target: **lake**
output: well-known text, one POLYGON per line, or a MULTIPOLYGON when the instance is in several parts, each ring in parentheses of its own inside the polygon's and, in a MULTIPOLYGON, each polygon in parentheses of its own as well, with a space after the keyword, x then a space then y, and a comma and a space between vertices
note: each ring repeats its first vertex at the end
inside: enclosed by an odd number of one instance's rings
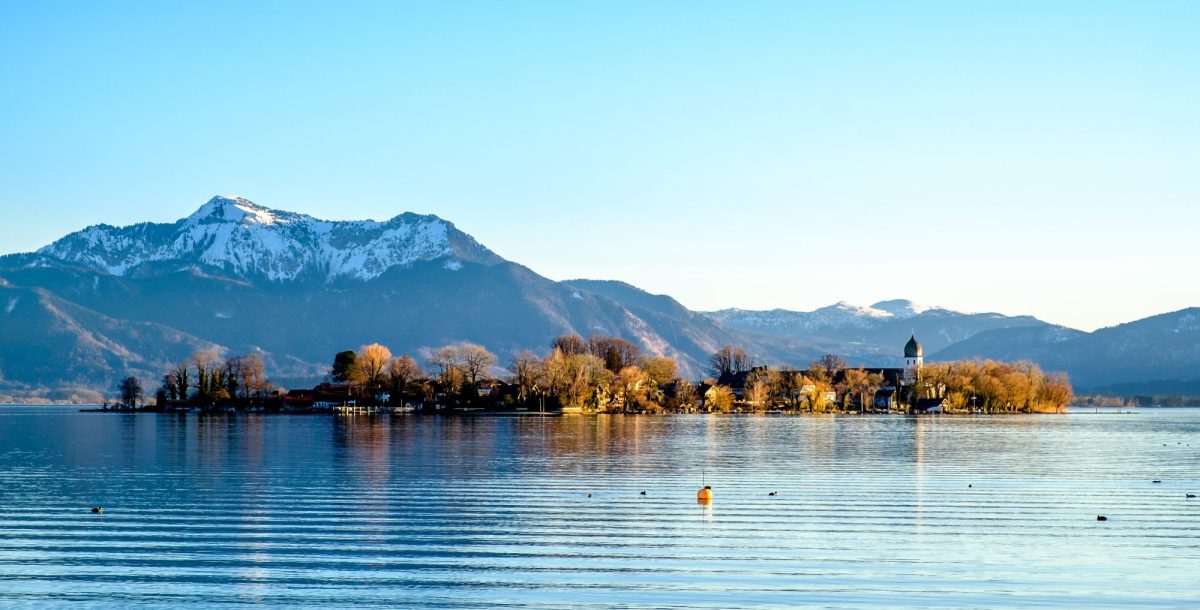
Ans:
POLYGON ((0 407, 0 607, 189 607, 720 608, 810 605, 830 607, 1195 607, 1200 604, 1200 502, 1184 496, 1200 490, 1200 411, 1187 409, 1004 417, 896 416, 773 417, 769 416, 360 417, 240 415, 223 416, 82 413, 65 407, 0 407), (696 505, 695 492, 705 483, 715 490, 712 506, 696 505))

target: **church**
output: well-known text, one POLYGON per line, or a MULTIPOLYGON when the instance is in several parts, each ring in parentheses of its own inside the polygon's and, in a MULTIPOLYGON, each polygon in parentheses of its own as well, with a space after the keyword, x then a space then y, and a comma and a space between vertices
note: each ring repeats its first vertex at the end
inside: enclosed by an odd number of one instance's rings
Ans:
POLYGON ((883 383, 875 394, 872 407, 878 410, 890 410, 910 405, 917 408, 919 401, 917 401, 913 391, 920 377, 923 361, 923 348, 913 332, 903 349, 903 367, 893 368, 870 368, 864 369, 869 373, 882 375, 883 383))
MULTIPOLYGON (((915 394, 915 387, 920 379, 923 365, 923 348, 913 332, 903 348, 903 366, 897 367, 867 368, 853 369, 880 376, 882 382, 868 404, 865 410, 880 411, 892 411, 902 409, 921 412, 939 409, 941 401, 918 398, 915 394)), ((702 384, 701 393, 707 388, 718 386, 725 386, 730 388, 737 399, 743 399, 746 384, 750 376, 767 369, 764 365, 745 371, 724 373, 716 379, 702 384)), ((832 384, 836 387, 842 385, 848 369, 842 369, 833 375, 832 384)), ((836 394, 830 391, 828 401, 836 401, 836 394)), ((813 386, 806 386, 805 391, 813 391, 813 386)), ((800 371, 807 375, 810 371, 800 371)))
POLYGON ((909 386, 913 386, 919 378, 920 373, 923 363, 923 352, 921 344, 917 340, 914 332, 904 347, 904 385, 909 386))

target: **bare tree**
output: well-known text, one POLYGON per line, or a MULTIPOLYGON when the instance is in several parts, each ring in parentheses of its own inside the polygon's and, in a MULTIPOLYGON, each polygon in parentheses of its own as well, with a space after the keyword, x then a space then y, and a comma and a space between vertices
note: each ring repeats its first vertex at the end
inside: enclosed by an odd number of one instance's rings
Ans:
POLYGON ((601 335, 593 335, 588 340, 587 344, 588 352, 604 361, 606 367, 615 374, 627 367, 635 365, 640 358, 641 352, 640 348, 634 344, 621 338, 601 335))
POLYGON ((847 397, 852 395, 857 397, 860 411, 864 411, 872 406, 874 395, 882 384, 883 378, 881 374, 875 373, 869 373, 862 369, 847 369, 844 374, 842 388, 847 397))
POLYGON ((801 394, 803 387, 803 378, 802 374, 792 368, 785 368, 779 371, 777 375, 777 392, 783 396, 787 405, 791 408, 795 409, 799 406, 801 399, 801 394))
POLYGON ((680 410, 690 410, 696 406, 696 402, 698 397, 696 387, 692 384, 685 380, 680 379, 675 382, 674 391, 674 398, 680 410))
POLYGON ((753 359, 740 347, 726 345, 709 358, 709 371, 715 377, 719 377, 724 374, 733 374, 751 370, 754 365, 753 359))
POLYGON ((750 375, 746 382, 744 390, 744 396, 747 402, 758 408, 764 408, 770 400, 772 395, 772 386, 769 372, 764 370, 750 375))
POLYGON ((225 376, 225 387, 229 396, 236 398, 242 389, 241 384, 243 377, 241 368, 245 367, 242 356, 235 356, 227 359, 224 364, 225 376))
POLYGON ((602 360, 590 354, 580 354, 568 355, 556 348, 545 360, 545 377, 548 393, 564 406, 573 407, 595 406, 597 397, 611 387, 613 374, 606 369, 602 360))
POLYGON ((944 400, 943 406, 948 410, 967 409, 990 412, 1003 411, 1057 411, 1069 404, 1072 399, 1071 386, 1067 377, 1062 373, 1046 374, 1035 365, 1027 362, 1007 363, 988 360, 975 360, 932 364, 925 367, 918 382, 914 398, 940 398, 944 400))
POLYGON ((661 385, 669 383, 677 377, 677 364, 674 359, 666 357, 650 357, 643 360, 641 367, 651 384, 656 385, 661 385))
POLYGON ((162 399, 158 401, 160 407, 163 406, 165 400, 178 400, 177 388, 173 372, 167 372, 162 379, 162 390, 161 388, 162 399))
POLYGON ((551 346, 552 350, 556 349, 561 351, 566 355, 578 355, 587 353, 588 349, 587 343, 578 335, 562 335, 557 337, 552 341, 551 346))
POLYGON ((260 398, 271 390, 271 385, 266 376, 264 363, 258 354, 237 357, 237 365, 229 373, 237 376, 237 381, 228 385, 237 385, 245 398, 260 398))
POLYGON ((832 382, 838 372, 848 368, 846 361, 839 356, 831 354, 826 354, 817 360, 812 362, 809 366, 810 373, 816 376, 820 376, 824 381, 832 382))
POLYGON ((373 398, 381 392, 387 380, 386 376, 392 355, 389 349, 377 343, 361 346, 356 354, 355 365, 351 373, 350 380, 361 387, 365 395, 373 398))
POLYGON ((633 408, 642 406, 643 399, 645 395, 646 376, 642 370, 635 366, 627 366, 619 371, 614 377, 616 393, 619 404, 627 411, 633 408))
POLYGON ((826 410, 827 402, 827 394, 832 388, 831 384, 822 377, 816 376, 803 376, 801 382, 801 395, 809 410, 813 412, 822 412, 826 410))
POLYGON ((429 355, 428 364, 436 373, 439 380, 445 387, 452 388, 460 385, 461 371, 458 365, 458 352, 454 346, 446 346, 436 349, 429 355))
POLYGON ((406 354, 393 359, 389 362, 388 373, 393 401, 397 401, 403 406, 408 386, 425 374, 414 359, 406 354))
POLYGON ((1057 412, 1069 405, 1074 397, 1071 385, 1066 373, 1053 373, 1043 382, 1041 395, 1037 405, 1037 410, 1053 410, 1057 412))
POLYGON ((211 402, 214 396, 213 372, 218 366, 219 356, 216 349, 208 349, 195 352, 192 357, 192 362, 197 374, 196 384, 197 392, 197 399, 202 402, 211 402))
POLYGON ((137 406, 143 397, 143 389, 140 380, 134 376, 130 376, 125 378, 120 382, 119 387, 121 398, 121 404, 132 408, 137 406))
POLYGON ((526 350, 513 355, 510 366, 510 370, 513 374, 513 381, 518 389, 518 401, 525 402, 538 386, 539 379, 543 365, 542 360, 533 352, 526 350))
POLYGON ((176 364, 170 374, 175 385, 177 397, 181 400, 187 400, 190 389, 190 366, 187 360, 183 360, 176 364))
POLYGON ((461 366, 466 382, 472 387, 476 387, 479 381, 497 361, 497 357, 481 345, 467 343, 462 343, 456 346, 457 361, 461 366))
POLYGON ((726 386, 714 386, 711 391, 711 397, 706 405, 710 411, 728 412, 732 410, 735 398, 732 389, 726 386))

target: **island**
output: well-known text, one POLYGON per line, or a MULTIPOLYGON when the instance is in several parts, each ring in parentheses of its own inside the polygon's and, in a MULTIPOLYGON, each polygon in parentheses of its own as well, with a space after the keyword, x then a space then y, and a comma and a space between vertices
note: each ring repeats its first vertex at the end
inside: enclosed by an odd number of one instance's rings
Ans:
POLYGON ((555 338, 544 356, 527 350, 514 353, 504 369, 499 367, 497 356, 482 346, 463 341, 423 353, 424 366, 410 354, 395 356, 386 346, 374 343, 335 354, 326 379, 312 388, 280 389, 266 377, 263 360, 256 354, 221 357, 214 350, 200 351, 165 373, 151 403, 145 405, 142 382, 133 376, 121 380, 118 402, 101 410, 220 413, 245 411, 291 413, 583 413, 771 413, 786 414, 841 413, 1052 413, 1064 411, 1074 397, 1066 374, 1043 372, 1035 363, 982 360, 925 363, 921 345, 914 333, 903 347, 901 366, 880 368, 850 367, 841 356, 827 354, 803 368, 758 365, 742 348, 727 344, 711 355, 706 379, 684 380, 673 357, 646 354, 635 344, 619 337, 565 335, 555 338))

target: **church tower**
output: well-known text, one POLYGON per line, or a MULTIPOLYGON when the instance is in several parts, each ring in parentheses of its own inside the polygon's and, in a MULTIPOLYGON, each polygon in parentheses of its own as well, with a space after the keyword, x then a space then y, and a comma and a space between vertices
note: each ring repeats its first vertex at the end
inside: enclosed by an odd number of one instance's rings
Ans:
POLYGON ((909 341, 904 345, 904 356, 905 362, 904 379, 905 385, 913 386, 919 377, 921 368, 923 364, 923 351, 920 343, 916 340, 914 331, 909 341))

